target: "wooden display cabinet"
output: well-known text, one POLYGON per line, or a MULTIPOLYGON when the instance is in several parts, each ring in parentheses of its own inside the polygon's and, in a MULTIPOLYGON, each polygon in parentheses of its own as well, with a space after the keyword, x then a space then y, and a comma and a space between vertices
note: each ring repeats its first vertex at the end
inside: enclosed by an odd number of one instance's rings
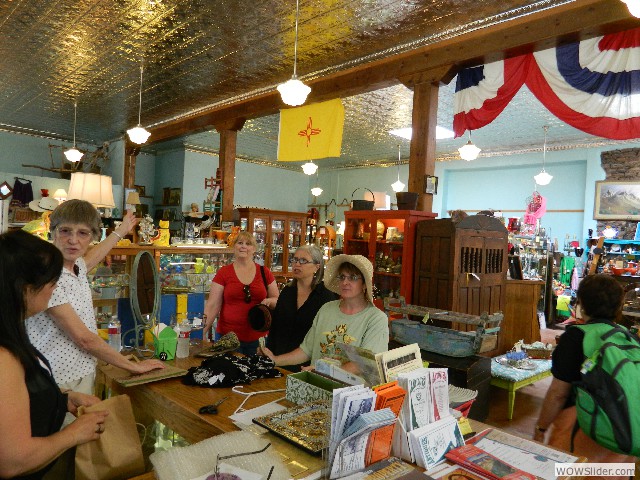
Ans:
POLYGON ((508 232, 500 220, 485 215, 473 215, 455 224, 451 219, 442 219, 419 223, 416 228, 414 269, 413 304, 477 315, 486 312, 490 314, 500 311, 504 312, 506 293, 506 275, 508 268, 508 256, 507 252, 508 232))
POLYGON ((436 214, 428 212, 405 210, 383 210, 373 211, 362 210, 345 212, 344 253, 362 255, 368 258, 374 266, 374 293, 379 298, 404 296, 408 304, 412 302, 413 263, 415 239, 415 225, 418 221, 434 219, 436 214))
POLYGON ((290 270, 290 260, 297 247, 305 243, 307 213, 303 212, 293 212, 261 209, 257 208, 238 208, 241 229, 252 233, 256 239, 258 246, 256 254, 256 261, 265 265, 277 277, 288 277, 290 270))

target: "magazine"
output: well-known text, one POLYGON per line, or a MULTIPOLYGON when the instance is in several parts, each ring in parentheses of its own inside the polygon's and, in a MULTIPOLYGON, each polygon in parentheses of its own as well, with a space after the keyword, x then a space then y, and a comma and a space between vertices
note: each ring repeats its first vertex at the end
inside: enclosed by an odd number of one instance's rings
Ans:
POLYGON ((536 476, 518 469, 472 444, 467 444, 449 451, 445 454, 446 458, 475 472, 490 479, 495 480, 503 479, 508 480, 536 480, 536 476))
POLYGON ((409 432, 409 440, 416 462, 419 466, 428 470, 445 461, 445 454, 451 450, 464 445, 464 440, 455 418, 450 417, 434 422, 422 427, 409 432))

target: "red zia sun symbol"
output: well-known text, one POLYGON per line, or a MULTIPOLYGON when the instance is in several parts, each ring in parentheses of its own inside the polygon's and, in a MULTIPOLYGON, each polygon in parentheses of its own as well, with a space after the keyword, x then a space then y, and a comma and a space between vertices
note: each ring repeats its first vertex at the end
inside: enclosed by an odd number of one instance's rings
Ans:
POLYGON ((312 116, 311 118, 310 116, 307 124, 306 129, 299 131, 298 134, 299 136, 306 137, 307 141, 306 143, 308 148, 310 143, 311 137, 315 135, 319 135, 321 133, 321 129, 315 128, 313 128, 312 123, 312 116))

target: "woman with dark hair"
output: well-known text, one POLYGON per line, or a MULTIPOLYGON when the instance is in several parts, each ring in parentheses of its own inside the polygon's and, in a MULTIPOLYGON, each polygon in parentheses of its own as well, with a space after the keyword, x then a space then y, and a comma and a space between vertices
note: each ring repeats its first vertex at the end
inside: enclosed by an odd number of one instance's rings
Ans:
POLYGON ((63 259, 60 253, 53 245, 23 231, 14 231, 0 235, 0 344, 0 438, 0 478, 40 479, 49 469, 54 460, 65 451, 77 445, 98 439, 103 430, 107 412, 86 413, 61 430, 66 412, 76 413, 79 406, 88 406, 100 402, 97 397, 75 392, 62 393, 56 384, 50 367, 44 356, 29 342, 24 323, 25 318, 46 308, 62 269, 63 259))
POLYGON ((97 266, 117 243, 135 227, 137 220, 130 211, 126 213, 121 224, 104 240, 90 249, 91 242, 100 238, 102 224, 99 212, 88 202, 81 200, 68 200, 57 207, 50 216, 50 231, 54 244, 63 254, 63 270, 47 309, 27 320, 27 330, 31 342, 50 362, 56 381, 60 387, 91 394, 94 390, 97 358, 136 374, 165 367, 160 360, 148 360, 141 362, 131 362, 108 345, 97 333, 97 326, 87 272, 97 266))
MULTIPOLYGON (((534 431, 533 439, 542 442, 548 429, 548 444, 566 451, 570 451, 576 455, 588 457, 590 462, 634 463, 636 458, 613 452, 598 444, 590 438, 580 429, 574 429, 577 425, 577 418, 574 393, 572 384, 581 380, 581 367, 587 356, 583 348, 584 330, 571 325, 561 336, 553 353, 551 370, 553 378, 544 400, 543 406, 534 431)), ((624 299, 624 291, 619 282, 608 274, 589 275, 581 281, 577 293, 577 305, 580 309, 587 329, 590 325, 605 324, 614 326, 621 315, 624 299)))
MULTIPOLYGON (((337 348, 336 342, 344 343, 370 350, 376 354, 387 350, 389 337, 387 316, 373 304, 372 282, 373 276, 373 265, 366 257, 359 255, 338 255, 331 258, 326 267, 327 288, 340 295, 340 300, 325 303, 318 312, 302 343, 292 351, 276 356, 269 348, 262 349, 262 353, 272 359, 277 366, 295 365, 310 361, 312 367, 319 358, 333 358, 343 360, 341 352, 337 348)), ((347 362, 341 367, 358 374, 357 366, 347 362)))
MULTIPOLYGON (((293 279, 281 292, 272 316, 272 321, 266 344, 275 356, 290 352, 299 346, 308 332, 317 313, 324 304, 339 298, 337 294, 327 289, 323 283, 324 271, 323 251, 317 245, 304 245, 297 248, 291 259, 291 271, 293 279)), ((286 368, 292 371, 299 371, 302 365, 293 365, 286 368)))

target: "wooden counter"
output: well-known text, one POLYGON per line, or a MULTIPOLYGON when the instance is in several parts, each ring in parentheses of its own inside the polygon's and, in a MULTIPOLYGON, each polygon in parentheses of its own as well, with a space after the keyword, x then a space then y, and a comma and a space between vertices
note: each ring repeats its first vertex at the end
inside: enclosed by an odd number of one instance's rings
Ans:
POLYGON ((511 349, 516 342, 522 339, 526 344, 541 340, 539 323, 536 308, 545 282, 536 280, 506 280, 506 298, 504 316, 500 329, 498 344, 498 353, 492 352, 493 355, 503 354, 511 349))
MULTIPOLYGON (((126 394, 130 396, 137 421, 145 425, 151 424, 153 420, 158 420, 192 444, 220 434, 239 430, 229 417, 240 405, 246 397, 240 394, 232 392, 230 388, 208 388, 196 386, 189 386, 182 384, 182 378, 173 378, 130 387, 123 387, 103 374, 102 381, 116 394, 126 394), (210 414, 202 415, 198 413, 200 407, 211 404, 226 396, 230 397, 218 407, 218 414, 210 414)), ((307 471, 300 473, 302 477, 320 469, 323 464, 322 458, 314 456, 273 434, 267 432, 266 438, 279 453, 308 467, 307 471)), ((284 389, 286 384, 285 376, 280 378, 255 380, 249 385, 243 386, 243 391, 252 392, 265 390, 284 389)), ((249 399, 242 408, 249 410, 285 396, 284 391, 257 395, 249 399)), ((202 358, 190 358, 178 359, 166 363, 185 369, 202 364, 202 358)), ((292 406, 284 400, 280 404, 292 406)))

